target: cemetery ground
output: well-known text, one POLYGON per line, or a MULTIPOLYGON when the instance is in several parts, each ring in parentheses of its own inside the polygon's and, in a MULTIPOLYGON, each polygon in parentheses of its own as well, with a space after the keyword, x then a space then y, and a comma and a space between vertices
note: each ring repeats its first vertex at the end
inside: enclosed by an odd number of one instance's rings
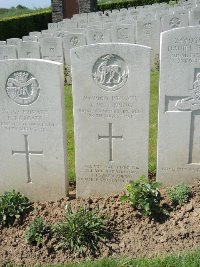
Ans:
MULTIPOLYGON (((169 215, 163 214, 157 217, 150 217, 142 216, 138 210, 132 208, 129 202, 121 203, 119 194, 114 194, 106 197, 90 198, 84 199, 75 197, 74 145, 73 134, 73 124, 71 86, 65 86, 66 100, 66 111, 68 148, 68 170, 70 182, 70 193, 69 198, 65 198, 55 202, 33 203, 33 209, 20 221, 12 227, 2 227, 0 230, 0 266, 13 266, 17 265, 26 266, 69 263, 69 267, 76 266, 89 267, 116 266, 123 267, 139 266, 143 267, 148 266, 177 266, 175 267, 191 266, 196 267, 200 265, 200 254, 199 250, 200 238, 199 224, 200 214, 200 183, 198 182, 191 186, 192 192, 192 197, 189 202, 183 205, 173 206, 171 202, 168 198, 165 189, 161 189, 161 201, 160 205, 166 209, 169 215), (88 250, 82 255, 65 250, 54 238, 50 238, 49 234, 44 234, 42 245, 29 245, 25 240, 25 232, 36 218, 42 217, 47 224, 55 224, 63 220, 66 207, 71 205, 72 211, 76 211, 80 207, 86 205, 90 210, 94 210, 99 207, 100 213, 102 215, 108 216, 110 236, 107 240, 98 244, 99 249, 92 253, 88 250), (161 257, 172 253, 178 255, 165 258, 161 258, 134 260, 128 260, 128 258, 137 258, 141 257, 150 258, 157 256, 161 257), (106 258, 93 263, 89 262, 83 263, 79 265, 74 262, 90 258, 95 259, 102 258, 106 258), (196 250, 190 254, 187 253, 192 250, 196 250), (110 260, 108 256, 114 256, 110 260)), ((155 179, 156 161, 157 110, 158 100, 158 72, 153 72, 151 78, 150 124, 149 159, 149 178, 155 179)))

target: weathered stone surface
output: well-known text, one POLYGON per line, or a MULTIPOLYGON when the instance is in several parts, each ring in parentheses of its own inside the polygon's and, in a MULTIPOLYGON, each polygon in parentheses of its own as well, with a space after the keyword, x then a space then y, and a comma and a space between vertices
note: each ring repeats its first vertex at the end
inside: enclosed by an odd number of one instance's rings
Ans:
POLYGON ((40 39, 41 49, 42 58, 46 60, 50 60, 59 62, 63 63, 64 62, 63 49, 62 42, 62 38, 58 37, 45 37, 47 38, 42 38, 40 39))
POLYGON ((54 32, 58 30, 58 26, 57 23, 48 23, 48 31, 50 32, 54 32))
POLYGON ((112 39, 113 42, 126 43, 130 43, 134 44, 135 42, 135 25, 128 25, 122 24, 120 25, 116 25, 111 29, 112 39))
POLYGON ((162 27, 162 31, 165 31, 170 30, 175 28, 184 27, 188 26, 189 21, 188 20, 188 15, 184 14, 177 14, 175 15, 167 15, 162 17, 161 22, 162 27))
POLYGON ((23 193, 33 201, 49 201, 59 199, 65 196, 68 189, 66 181, 66 160, 65 127, 63 83, 63 64, 46 61, 29 59, 18 60, 12 60, 0 61, 1 76, 0 77, 0 111, 0 175, 0 194, 6 191, 10 191, 14 189, 23 193))
POLYGON ((17 57, 17 50, 16 46, 12 45, 3 45, 3 43, 0 47, 0 60, 12 59, 16 59, 17 57))
POLYGON ((81 46, 86 45, 86 36, 84 34, 80 33, 69 33, 63 36, 63 46, 64 52, 65 64, 67 65, 71 65, 70 56, 70 49, 73 48, 81 46))
POLYGON ((30 37, 31 36, 35 36, 40 37, 41 36, 41 32, 35 31, 33 32, 29 32, 30 37))
POLYGON ((37 42, 38 41, 38 37, 36 36, 24 36, 23 35, 22 40, 26 42, 27 41, 33 41, 37 42))
POLYGON ((87 31, 87 44, 104 43, 111 42, 111 37, 110 30, 106 29, 91 29, 87 31))
POLYGON ((7 44, 9 45, 13 45, 17 46, 18 44, 19 43, 23 41, 19 38, 10 38, 8 39, 7 40, 7 44))
POLYGON ((147 175, 148 169, 148 165, 149 97, 150 75, 150 48, 131 44, 111 44, 97 44, 71 49, 71 55, 73 88, 76 158, 77 196, 86 197, 93 195, 104 195, 108 193, 122 191, 126 182, 133 180, 144 174, 147 175))
POLYGON ((40 59, 41 57, 40 48, 40 44, 38 42, 34 42, 28 41, 26 42, 22 42, 18 44, 18 58, 31 58, 40 59))
POLYGON ((192 26, 200 25, 200 7, 196 8, 195 8, 190 11, 189 18, 189 25, 192 26))
POLYGON ((161 41, 161 57, 160 80, 159 118, 158 127, 158 142, 157 165, 157 179, 166 185, 176 184, 181 182, 188 183, 192 183, 194 179, 200 178, 200 112, 200 63, 199 50, 200 42, 198 26, 194 26, 171 30, 162 34, 161 41))

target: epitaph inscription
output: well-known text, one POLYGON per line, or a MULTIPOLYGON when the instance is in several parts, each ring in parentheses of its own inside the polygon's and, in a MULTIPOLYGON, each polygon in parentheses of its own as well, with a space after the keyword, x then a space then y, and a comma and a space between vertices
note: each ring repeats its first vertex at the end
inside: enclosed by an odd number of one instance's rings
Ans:
POLYGON ((93 67, 92 73, 93 75, 93 79, 97 84, 98 86, 104 90, 109 91, 114 91, 119 89, 124 86, 128 78, 129 71, 127 66, 123 59, 120 57, 116 55, 112 54, 108 54, 103 56, 96 61, 93 67))
POLYGON ((6 84, 6 90, 8 97, 18 104, 21 105, 27 105, 31 104, 36 101, 39 95, 40 89, 39 84, 35 77, 30 73, 26 71, 19 71, 12 73, 8 78, 6 84))

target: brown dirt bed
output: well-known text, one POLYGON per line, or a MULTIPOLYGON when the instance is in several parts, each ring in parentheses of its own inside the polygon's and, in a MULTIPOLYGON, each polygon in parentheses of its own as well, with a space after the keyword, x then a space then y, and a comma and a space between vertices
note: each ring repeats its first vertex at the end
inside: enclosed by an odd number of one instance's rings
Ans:
MULTIPOLYGON (((70 198, 62 199, 56 202, 38 203, 34 203, 34 209, 27 217, 22 225, 12 227, 8 228, 0 229, 0 267, 7 262, 11 262, 15 264, 30 266, 37 264, 46 264, 65 263, 70 261, 77 260, 77 256, 67 251, 63 251, 61 247, 52 240, 47 239, 42 247, 32 246, 28 245, 24 239, 24 234, 29 225, 37 216, 41 216, 49 223, 56 223, 63 219, 65 207, 70 201, 73 211, 85 204, 89 205, 92 208, 99 206, 100 210, 102 214, 108 214, 110 218, 110 227, 115 233, 115 237, 105 244, 100 244, 100 252, 99 256, 107 257, 108 256, 125 256, 133 258, 142 256, 149 257, 170 253, 176 253, 193 249, 200 246, 200 182, 192 186, 193 196, 189 203, 181 207, 171 208, 169 218, 161 217, 157 220, 143 217, 127 203, 122 204, 119 200, 119 195, 113 195, 103 198, 75 199, 73 190, 70 198)), ((162 204, 167 207, 169 203, 164 191, 160 191, 163 197, 162 204)))

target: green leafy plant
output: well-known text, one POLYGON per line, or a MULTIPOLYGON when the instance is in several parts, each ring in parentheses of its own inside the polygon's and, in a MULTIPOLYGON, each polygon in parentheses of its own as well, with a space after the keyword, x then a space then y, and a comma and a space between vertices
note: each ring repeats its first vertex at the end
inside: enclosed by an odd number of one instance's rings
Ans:
POLYGON ((188 202, 191 196, 191 188, 186 185, 182 183, 183 184, 179 184, 166 190, 167 195, 172 202, 173 205, 181 205, 188 202))
POLYGON ((159 183, 158 183, 154 181, 149 181, 145 176, 141 176, 140 178, 126 185, 127 194, 123 196, 122 195, 120 199, 123 203, 125 201, 129 201, 132 206, 140 211, 143 215, 148 216, 152 216, 156 214, 157 213, 161 212, 161 209, 159 205, 160 203, 160 194, 158 190, 159 183))
POLYGON ((13 225, 17 218, 19 220, 21 219, 31 210, 32 204, 28 199, 28 198, 24 196, 19 192, 15 192, 15 190, 11 191, 13 192, 7 192, 0 196, 0 225, 4 227, 13 225))
POLYGON ((68 249, 76 253, 82 254, 88 250, 92 252, 98 251, 98 242, 105 241, 109 233, 107 229, 108 229, 108 219, 99 215, 99 209, 91 210, 86 206, 80 207, 76 212, 72 212, 71 205, 67 205, 65 215, 64 221, 54 226, 54 232, 61 245, 64 249, 68 249))
POLYGON ((29 244, 33 245, 37 245, 43 244, 44 240, 44 236, 49 233, 51 232, 51 227, 47 225, 43 218, 41 217, 37 217, 30 225, 30 226, 25 233, 25 239, 29 244))

